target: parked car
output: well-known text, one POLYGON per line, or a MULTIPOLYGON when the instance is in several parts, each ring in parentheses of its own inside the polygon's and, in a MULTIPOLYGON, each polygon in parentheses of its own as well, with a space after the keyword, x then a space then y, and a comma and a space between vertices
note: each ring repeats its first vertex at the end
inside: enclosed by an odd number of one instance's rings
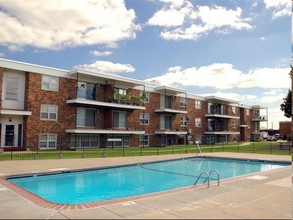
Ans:
POLYGON ((271 135, 273 136, 268 135, 267 140, 268 141, 277 141, 279 139, 280 135, 271 135))

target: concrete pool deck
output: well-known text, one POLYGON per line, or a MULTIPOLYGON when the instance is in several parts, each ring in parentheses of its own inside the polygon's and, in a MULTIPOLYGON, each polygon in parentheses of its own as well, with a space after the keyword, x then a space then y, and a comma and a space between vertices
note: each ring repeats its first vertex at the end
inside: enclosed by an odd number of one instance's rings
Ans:
MULTIPOLYGON (((94 207, 81 209, 70 208, 64 209, 57 209, 45 207, 34 203, 30 200, 23 197, 17 193, 1 184, 0 185, 0 219, 86 219, 119 219, 123 218, 138 219, 202 219, 206 218, 227 219, 292 219, 292 169, 290 165, 289 167, 258 173, 243 176, 227 180, 221 180, 220 187, 213 183, 210 188, 203 187, 191 188, 155 195, 118 201, 112 204, 102 205, 94 207)), ((129 157, 109 158, 64 159, 49 160, 0 161, 0 176, 28 173, 45 172, 60 170, 87 168, 117 165, 195 156, 194 154, 175 155, 170 155, 129 157)), ((222 152, 220 153, 205 153, 204 156, 211 156, 267 160, 286 161, 291 162, 291 156, 235 153, 222 152)))

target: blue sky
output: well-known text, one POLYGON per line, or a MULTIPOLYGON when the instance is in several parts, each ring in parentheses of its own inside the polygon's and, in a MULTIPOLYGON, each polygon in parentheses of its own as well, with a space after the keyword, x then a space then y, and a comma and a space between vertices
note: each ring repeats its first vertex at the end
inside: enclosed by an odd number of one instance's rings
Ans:
POLYGON ((289 76, 291 57, 291 1, 287 0, 106 0, 9 0, 0 0, 0 17, 1 21, 0 32, 0 57, 10 59, 69 70, 76 68, 82 68, 129 77, 142 80, 154 85, 162 84, 184 88, 190 93, 206 96, 212 95, 239 100, 241 104, 267 106, 269 110, 269 127, 279 128, 278 121, 291 120, 284 117, 279 107, 291 86, 289 76))

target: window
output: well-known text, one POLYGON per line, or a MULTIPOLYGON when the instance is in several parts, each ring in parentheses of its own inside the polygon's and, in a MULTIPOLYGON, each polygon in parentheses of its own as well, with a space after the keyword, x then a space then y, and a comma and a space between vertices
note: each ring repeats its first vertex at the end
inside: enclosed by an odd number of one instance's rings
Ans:
POLYGON ((172 98, 172 96, 169 96, 161 94, 160 99, 160 108, 171 108, 172 98))
POLYGON ((69 137, 71 137, 71 145, 70 143, 71 148, 79 148, 83 147, 92 148, 98 148, 99 146, 99 136, 94 134, 79 134, 75 135, 73 134, 69 137))
POLYGON ((140 135, 139 144, 139 146, 149 146, 149 135, 140 135))
POLYGON ((160 117, 160 129, 171 129, 171 123, 172 119, 171 116, 167 115, 165 115, 161 114, 160 117))
POLYGON ((12 100, 18 100, 19 86, 19 78, 17 77, 9 77, 7 81, 5 99, 12 100))
POLYGON ((201 118, 195 118, 195 127, 202 127, 201 118))
POLYGON ((232 121, 232 128, 235 129, 237 128, 236 123, 235 121, 232 121))
POLYGON ((181 107, 186 107, 187 105, 186 98, 185 97, 181 97, 180 104, 181 107))
POLYGON ((77 126, 81 126, 86 127, 86 126, 93 127, 95 126, 96 113, 95 109, 79 108, 77 108, 77 126))
POLYGON ((246 109, 246 115, 249 116, 250 114, 250 113, 249 109, 246 109))
POLYGON ((114 92, 117 93, 118 93, 122 95, 127 95, 127 90, 126 89, 118 88, 114 88, 114 92))
POLYGON ((140 124, 142 125, 145 124, 143 125, 148 125, 149 123, 149 113, 140 113, 140 124))
POLYGON ((234 106, 232 106, 232 110, 233 114, 236 114, 236 107, 234 106))
POLYGON ((195 109, 201 109, 201 101, 197 100, 195 100, 195 109))
POLYGON ((40 149, 56 149, 57 147, 57 134, 40 134, 40 149))
POLYGON ((41 104, 41 119, 44 120, 57 120, 58 105, 57 107, 57 105, 53 105, 41 104))
POLYGON ((43 75, 42 78, 42 89, 45 90, 58 91, 59 85, 59 78, 57 76, 53 76, 43 75))
POLYGON ((126 118, 126 112, 119 111, 115 111, 114 114, 114 127, 117 128, 125 128, 127 127, 126 118))
POLYGON ((144 101, 148 103, 149 101, 150 103, 150 96, 149 92, 144 91, 140 91, 140 96, 143 97, 144 96, 145 97, 144 101))
POLYGON ((187 118, 188 117, 185 116, 181 117, 180 126, 182 127, 186 127, 187 125, 187 118))

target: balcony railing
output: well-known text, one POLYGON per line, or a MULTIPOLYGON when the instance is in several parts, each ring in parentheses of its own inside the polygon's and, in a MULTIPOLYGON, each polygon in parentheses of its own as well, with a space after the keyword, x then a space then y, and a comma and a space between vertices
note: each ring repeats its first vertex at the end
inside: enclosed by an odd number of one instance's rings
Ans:
POLYGON ((252 119, 254 121, 267 121, 268 120, 267 116, 264 116, 254 115, 252 119))

